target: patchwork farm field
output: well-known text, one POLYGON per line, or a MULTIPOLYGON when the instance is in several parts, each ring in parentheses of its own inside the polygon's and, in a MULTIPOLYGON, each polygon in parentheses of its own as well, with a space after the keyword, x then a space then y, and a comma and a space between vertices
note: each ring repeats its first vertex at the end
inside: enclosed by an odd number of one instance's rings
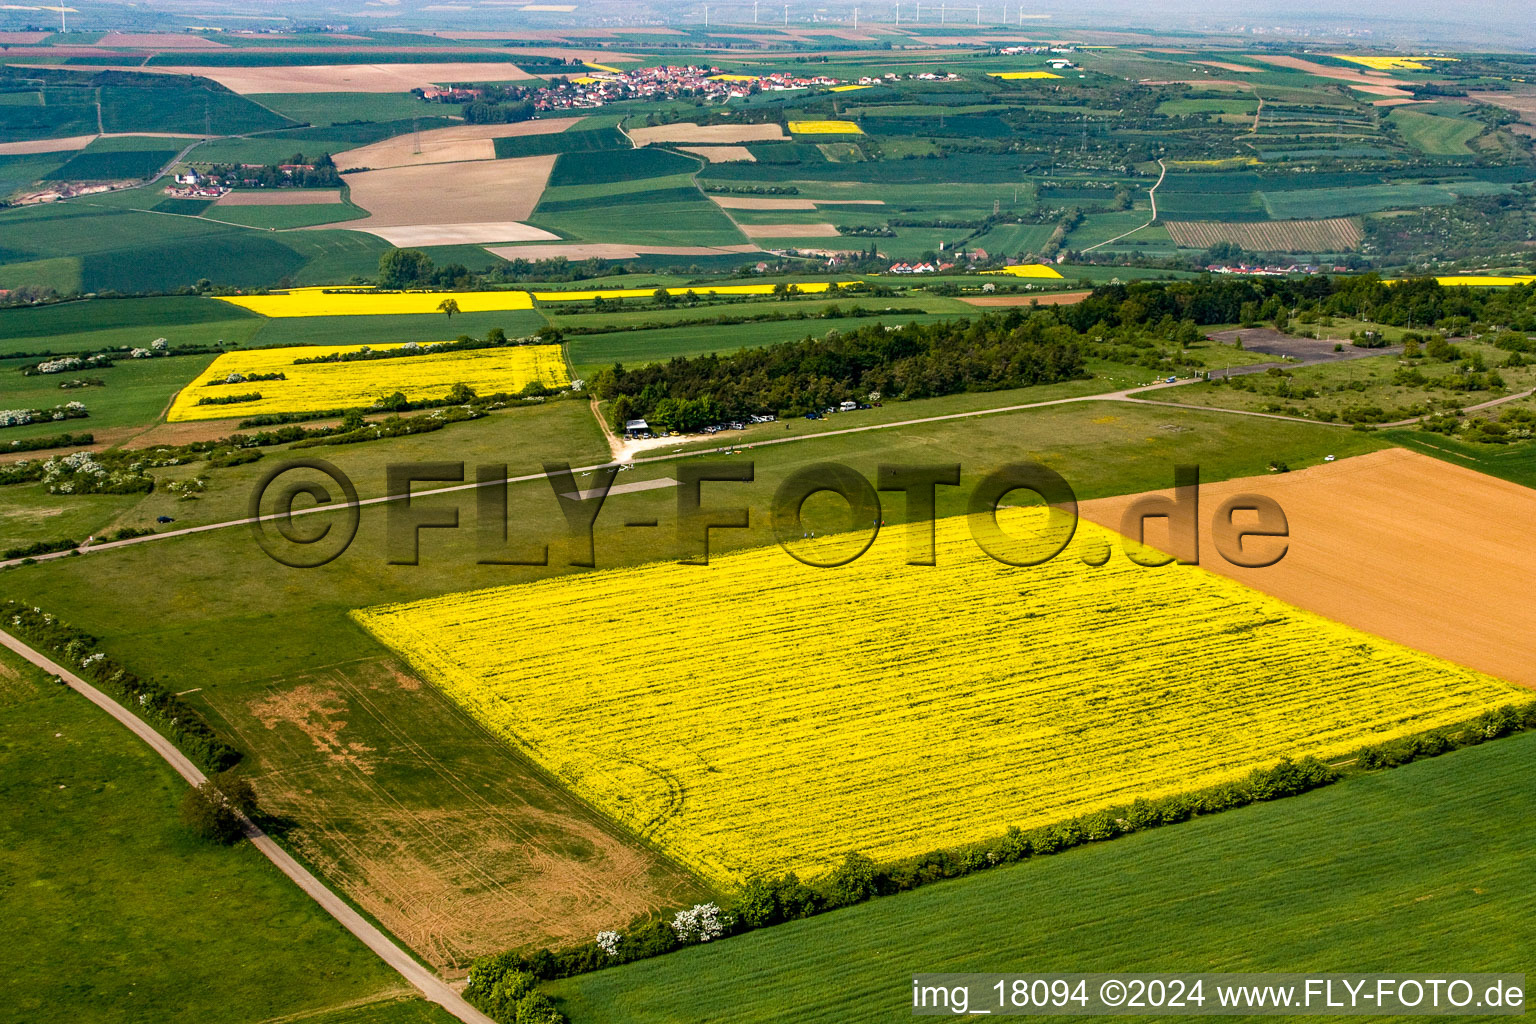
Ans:
POLYGON ((820 875, 851 849, 884 861, 1039 825, 1142 797, 1159 797, 1227 780, 1286 756, 1327 755, 1460 720, 1515 699, 1510 685, 1327 621, 1195 568, 1147 569, 1109 551, 1117 536, 1085 523, 1068 554, 1033 570, 1008 569, 981 554, 958 517, 940 522, 936 568, 904 567, 905 545, 889 542, 833 574, 800 564, 775 547, 720 557, 706 570, 670 563, 358 611, 355 618, 475 716, 583 797, 711 880, 726 884, 769 870, 820 875), (557 650, 577 603, 591 642, 577 664, 557 650), (901 792, 901 814, 891 814, 891 792, 901 792))
MULTIPOLYGON (((1516 530, 1489 526, 1522 522, 1536 513, 1536 491, 1426 455, 1395 448, 1295 472, 1262 478, 1237 479, 1202 487, 1202 504, 1254 491, 1274 498, 1286 512, 1294 538, 1283 561, 1262 570, 1236 567, 1219 555, 1208 532, 1202 537, 1201 564, 1215 572, 1330 619, 1516 683, 1536 689, 1536 669, 1518 624, 1524 583, 1536 573, 1536 554, 1516 530)), ((1081 512, 1090 520, 1115 529, 1136 495, 1085 502, 1081 512)), ((1157 544, 1159 525, 1149 524, 1148 541, 1157 544)))
POLYGON ((867 904, 555 983, 552 989, 574 1024, 595 1024, 617 1018, 636 1024, 710 1019, 739 1024, 773 1024, 789 1005, 806 1024, 884 1024, 911 1019, 909 975, 928 970, 988 972, 1001 963, 1029 963, 1045 970, 1160 972, 1180 963, 1217 971, 1311 971, 1321 963, 1382 972, 1437 972, 1448 948, 1468 970, 1518 971, 1536 939, 1536 905, 1526 881, 1536 863, 1516 824, 1536 814, 1530 778, 1536 767, 1536 736, 1525 734, 1273 803, 1265 803, 927 887, 867 904), (722 991, 747 993, 726 1003, 722 991))
MULTIPOLYGON (((295 360, 352 354, 369 346, 258 349, 220 355, 199 377, 178 393, 167 417, 170 422, 278 413, 319 411, 369 405, 396 391, 415 401, 443 397, 454 385, 463 384, 480 394, 516 393, 532 382, 555 388, 570 383, 565 358, 559 345, 526 345, 446 353, 295 365, 295 360), (287 379, 225 383, 227 376, 284 373, 287 379), (200 404, 203 400, 257 394, 258 398, 230 404, 200 404)), ((380 351, 398 346, 377 346, 380 351)))
POLYGON ((1344 252, 1352 250, 1359 245, 1363 235, 1360 222, 1352 218, 1334 218, 1323 220, 1248 222, 1189 221, 1172 221, 1165 224, 1169 234, 1179 246, 1189 248, 1206 248, 1221 242, 1230 242, 1246 250, 1260 252, 1344 252))

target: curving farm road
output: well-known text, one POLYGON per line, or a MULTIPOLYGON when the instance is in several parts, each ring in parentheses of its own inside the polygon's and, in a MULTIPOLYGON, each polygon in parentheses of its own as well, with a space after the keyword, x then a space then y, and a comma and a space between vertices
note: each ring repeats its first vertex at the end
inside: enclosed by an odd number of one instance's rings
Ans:
MULTIPOLYGON (((423 995, 466 1024, 496 1024, 493 1020, 470 1005, 450 986, 417 961, 274 842, 258 826, 248 820, 244 822, 247 838, 281 871, 326 911, 423 995)), ((91 684, 4 631, 0 631, 0 644, 62 681, 106 712, 156 752, 191 785, 196 786, 206 780, 204 774, 162 735, 91 684)))

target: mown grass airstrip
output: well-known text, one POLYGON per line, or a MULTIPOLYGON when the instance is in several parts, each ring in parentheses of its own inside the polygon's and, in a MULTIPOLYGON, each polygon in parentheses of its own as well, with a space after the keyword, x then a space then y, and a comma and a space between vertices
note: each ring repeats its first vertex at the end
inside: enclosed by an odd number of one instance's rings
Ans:
POLYGON ((1047 823, 1103 807, 1218 783, 1287 756, 1328 755, 1460 720, 1513 699, 1512 686, 1311 615, 1195 567, 1145 568, 1119 554, 1090 567, 1118 538, 1085 522, 1068 553, 1039 568, 1011 569, 978 552, 961 517, 939 522, 937 567, 908 567, 899 537, 835 572, 803 566, 775 547, 714 558, 708 568, 666 563, 361 610, 353 616, 488 726, 593 804, 713 881, 730 884, 761 870, 820 874, 851 850, 893 859, 1047 823), (583 637, 576 657, 562 642, 574 628, 583 637))
MULTIPOLYGON (((168 416, 170 422, 280 413, 309 412, 369 405, 397 391, 414 401, 443 398, 454 384, 463 384, 481 394, 516 393, 535 380, 553 388, 570 383, 565 361, 559 345, 525 345, 391 358, 296 364, 294 360, 357 352, 370 346, 309 346, 224 353, 200 376, 177 394, 168 416), (230 404, 198 404, 200 399, 255 393, 261 399, 230 404), (232 373, 244 376, 283 373, 286 379, 223 383, 232 373)), ((375 346, 381 351, 401 346, 375 346)))

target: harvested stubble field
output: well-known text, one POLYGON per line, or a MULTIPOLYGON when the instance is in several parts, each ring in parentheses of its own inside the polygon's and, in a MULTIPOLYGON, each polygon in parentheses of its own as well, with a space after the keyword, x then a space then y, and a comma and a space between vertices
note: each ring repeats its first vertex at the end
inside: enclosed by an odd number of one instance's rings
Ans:
POLYGON ((840 237, 840 233, 835 225, 829 222, 818 223, 760 224, 737 224, 744 235, 755 239, 840 237))
MULTIPOLYGON (((1536 491, 1398 447, 1286 474, 1232 480, 1201 487, 1201 506, 1213 509, 1229 496, 1255 492, 1275 499, 1286 512, 1292 537, 1286 556, 1275 566, 1261 569, 1237 568, 1218 555, 1202 523, 1201 562, 1207 568, 1311 612, 1524 686, 1536 687, 1536 659, 1531 658, 1524 598, 1536 573, 1536 549, 1515 525, 1536 518, 1536 491)), ((1084 517, 1114 529, 1135 495, 1084 502, 1084 517)), ((1158 520, 1148 523, 1148 543, 1161 542, 1158 520)))
POLYGON ((576 941, 669 904, 698 896, 694 883, 655 855, 624 837, 463 716, 447 699, 388 657, 330 665, 290 677, 257 681, 207 698, 218 723, 253 757, 248 771, 264 808, 294 823, 285 838, 331 882, 441 972, 459 976, 471 958, 509 948, 576 941))
POLYGON ((115 69, 133 72, 199 76, 213 80, 233 92, 244 95, 257 94, 344 92, 361 93, 398 93, 439 83, 472 81, 483 82, 523 81, 534 77, 511 63, 499 62, 457 63, 354 64, 261 66, 134 66, 115 69))
MULTIPOLYGON (((497 159, 495 139, 562 133, 577 122, 579 118, 551 118, 506 124, 460 125, 401 135, 336 154, 334 159, 338 168, 366 167, 376 170, 397 167, 497 159)), ((462 169, 454 168, 452 173, 460 173, 462 169)), ((451 172, 437 171, 440 176, 451 172)))
MULTIPOLYGON (((294 365, 295 359, 358 351, 369 346, 314 347, 308 346, 226 353, 214 361, 204 373, 177 394, 167 418, 171 422, 279 413, 315 411, 365 406, 396 391, 404 393, 409 400, 438 399, 460 382, 482 394, 501 392, 515 393, 536 380, 554 388, 570 383, 563 353, 558 345, 528 345, 371 360, 294 365), (283 372, 287 379, 215 384, 233 373, 245 374, 283 372), (198 399, 258 392, 260 400, 230 404, 198 405, 198 399)), ((379 350, 399 347, 384 344, 379 350)))
POLYGON ((1164 224, 1176 244, 1186 248, 1206 248, 1221 242, 1230 242, 1250 251, 1271 252, 1343 252, 1355 249, 1363 238, 1363 231, 1358 218, 1343 217, 1320 220, 1301 220, 1258 222, 1169 221, 1164 224))
POLYGON ((6 142, 0 142, 0 156, 27 155, 73 151, 82 149, 97 139, 96 135, 71 136, 73 137, 6 142))
POLYGON ((351 202, 369 211, 371 217, 349 226, 376 234, 397 245, 421 245, 556 240, 556 235, 521 223, 534 211, 556 160, 552 155, 498 160, 480 160, 447 165, 402 166, 343 176, 351 190, 351 202))
POLYGON ((683 256, 717 255, 758 252, 758 246, 747 244, 728 246, 672 246, 626 245, 615 243, 535 243, 526 245, 487 247, 490 253, 508 260, 522 259, 535 260, 562 257, 572 260, 581 260, 590 258, 607 259, 628 259, 648 254, 683 256))
MULTIPOLYGON (((1131 564, 1110 532, 1082 523, 1070 550, 1044 566, 1014 570, 980 553, 959 516, 938 523, 937 567, 906 567, 906 545, 898 535, 836 572, 804 566, 775 547, 715 557, 707 569, 670 562, 361 610, 353 616, 479 719, 584 798, 713 881, 735 883, 754 871, 787 870, 818 875, 852 849, 886 860, 980 839, 1120 803, 1214 784, 1285 756, 1338 754, 1358 745, 1457 721, 1513 699, 1509 685, 1322 619, 1195 567, 1151 569, 1131 564), (579 622, 585 653, 574 662, 558 643, 579 622)), ((1038 528, 1040 516, 1007 513, 1009 530, 1038 528)), ((847 551, 844 537, 817 542, 847 551)))
POLYGON ((533 309, 529 293, 518 290, 460 292, 448 291, 402 291, 398 292, 336 291, 321 287, 310 287, 261 295, 220 297, 219 301, 234 305, 269 318, 320 317, 363 315, 410 315, 439 313, 439 304, 450 298, 459 305, 461 313, 489 312, 533 309))
POLYGON ((676 147, 679 151, 702 157, 711 163, 755 162, 756 158, 747 147, 736 145, 706 145, 700 146, 680 145, 676 147))
POLYGON ((688 122, 633 129, 627 133, 637 146, 645 146, 656 142, 734 144, 757 141, 776 141, 784 138, 783 129, 777 123, 761 124, 738 124, 704 125, 688 122))

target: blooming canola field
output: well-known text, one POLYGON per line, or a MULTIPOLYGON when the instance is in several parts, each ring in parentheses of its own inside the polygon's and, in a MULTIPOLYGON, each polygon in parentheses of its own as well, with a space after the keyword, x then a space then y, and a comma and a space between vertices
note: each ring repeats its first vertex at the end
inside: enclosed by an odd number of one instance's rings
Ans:
MULTIPOLYGON (((516 393, 535 379, 556 388, 570 383, 565 357, 558 345, 524 345, 382 359, 295 365, 294 360, 357 351, 370 346, 301 346, 224 353, 175 397, 168 415, 170 421, 218 419, 280 413, 309 412, 366 406, 397 391, 414 401, 442 398, 454 384, 463 383, 479 394, 516 393), (199 399, 259 393, 259 400, 225 404, 198 405, 199 399), (286 379, 220 383, 233 374, 244 375, 283 373, 286 379)), ((380 344, 375 350, 386 350, 402 346, 380 344)))
POLYGON ((268 317, 278 318, 353 315, 387 315, 439 313, 441 303, 450 299, 457 303, 460 312, 484 312, 532 309, 532 302, 528 292, 517 290, 491 291, 401 291, 397 292, 337 291, 316 287, 294 289, 262 295, 220 296, 222 300, 268 317))
POLYGON ((886 530, 862 558, 835 570, 810 568, 774 547, 714 557, 706 568, 664 562, 361 610, 353 616, 468 711, 585 799, 716 883, 731 885, 756 872, 789 870, 817 876, 853 850, 883 861, 988 838, 1144 797, 1153 798, 1221 782, 1289 756, 1341 754, 1361 745, 1456 722, 1516 698, 1508 684, 1311 615, 1196 567, 1149 568, 1131 563, 1108 530, 1082 522, 1068 552, 1041 567, 1013 568, 992 560, 974 546, 963 518, 939 522, 936 567, 909 567, 899 530, 886 530))
POLYGON ((788 122, 788 129, 792 135, 810 135, 833 134, 860 135, 864 134, 859 125, 853 121, 843 120, 793 120, 788 122))

